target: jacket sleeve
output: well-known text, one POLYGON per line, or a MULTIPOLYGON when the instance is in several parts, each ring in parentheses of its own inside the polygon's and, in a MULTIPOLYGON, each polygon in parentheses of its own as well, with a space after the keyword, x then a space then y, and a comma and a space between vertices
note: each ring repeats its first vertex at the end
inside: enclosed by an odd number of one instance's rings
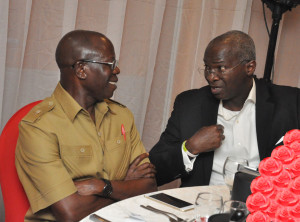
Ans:
POLYGON ((159 186, 172 181, 180 177, 184 174, 186 174, 185 168, 183 163, 183 159, 181 150, 181 146, 183 142, 181 134, 180 118, 181 110, 183 107, 181 103, 179 98, 177 97, 174 104, 173 110, 169 119, 167 126, 165 130, 162 134, 157 144, 151 149, 149 158, 151 162, 155 165, 157 171, 156 178, 158 187, 159 186))

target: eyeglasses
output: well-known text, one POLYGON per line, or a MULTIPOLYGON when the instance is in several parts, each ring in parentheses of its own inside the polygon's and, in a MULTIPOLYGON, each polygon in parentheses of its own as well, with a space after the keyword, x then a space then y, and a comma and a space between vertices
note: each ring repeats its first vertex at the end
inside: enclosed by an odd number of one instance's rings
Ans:
POLYGON ((204 69, 200 69, 199 67, 198 71, 202 74, 202 73, 206 75, 207 75, 211 73, 219 75, 220 74, 225 74, 231 71, 243 63, 244 62, 249 60, 244 60, 242 61, 236 65, 230 68, 226 68, 225 66, 220 66, 216 68, 210 68, 209 66, 205 66, 205 68, 204 69))
POLYGON ((76 63, 79 62, 84 62, 91 63, 102 64, 110 66, 110 67, 112 71, 115 70, 115 69, 118 65, 118 60, 114 60, 113 62, 100 62, 92 60, 79 60, 75 62, 72 66, 74 68, 76 63))

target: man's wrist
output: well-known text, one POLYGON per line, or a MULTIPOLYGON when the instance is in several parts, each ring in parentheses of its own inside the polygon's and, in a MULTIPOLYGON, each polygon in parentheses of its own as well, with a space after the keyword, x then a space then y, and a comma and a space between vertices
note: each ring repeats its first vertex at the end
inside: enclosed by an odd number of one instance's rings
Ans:
POLYGON ((112 192, 113 192, 113 188, 110 181, 103 178, 100 179, 105 183, 105 184, 101 194, 101 196, 106 197, 106 198, 111 196, 112 192))
POLYGON ((196 153, 196 155, 191 153, 192 152, 188 152, 190 151, 186 148, 186 144, 187 140, 185 140, 182 145, 183 150, 189 157, 194 158, 198 156, 196 153))

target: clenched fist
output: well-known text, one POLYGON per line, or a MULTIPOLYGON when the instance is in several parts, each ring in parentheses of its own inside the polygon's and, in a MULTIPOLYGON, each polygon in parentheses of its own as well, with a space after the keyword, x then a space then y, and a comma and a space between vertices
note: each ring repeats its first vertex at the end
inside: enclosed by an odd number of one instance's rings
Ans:
POLYGON ((225 138, 224 134, 223 136, 224 131, 224 127, 221 125, 213 125, 211 126, 203 127, 195 133, 192 137, 188 139, 186 143, 186 147, 190 153, 195 154, 195 155, 204 152, 208 152, 216 149, 220 147, 222 142, 225 138))

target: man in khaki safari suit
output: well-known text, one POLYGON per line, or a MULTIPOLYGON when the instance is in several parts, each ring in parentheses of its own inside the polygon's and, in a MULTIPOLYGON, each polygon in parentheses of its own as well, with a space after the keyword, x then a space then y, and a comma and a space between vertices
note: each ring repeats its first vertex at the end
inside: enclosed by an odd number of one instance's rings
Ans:
POLYGON ((132 113, 124 106, 109 99, 117 87, 116 84, 120 70, 117 64, 113 45, 107 37, 100 33, 89 31, 77 30, 66 34, 60 41, 56 50, 56 61, 61 73, 60 81, 51 97, 45 99, 28 113, 20 123, 20 133, 16 151, 16 168, 30 203, 30 208, 25 217, 25 221, 78 221, 93 212, 118 200, 157 190, 155 178, 155 168, 149 161, 148 156, 141 141, 135 125, 132 113))

